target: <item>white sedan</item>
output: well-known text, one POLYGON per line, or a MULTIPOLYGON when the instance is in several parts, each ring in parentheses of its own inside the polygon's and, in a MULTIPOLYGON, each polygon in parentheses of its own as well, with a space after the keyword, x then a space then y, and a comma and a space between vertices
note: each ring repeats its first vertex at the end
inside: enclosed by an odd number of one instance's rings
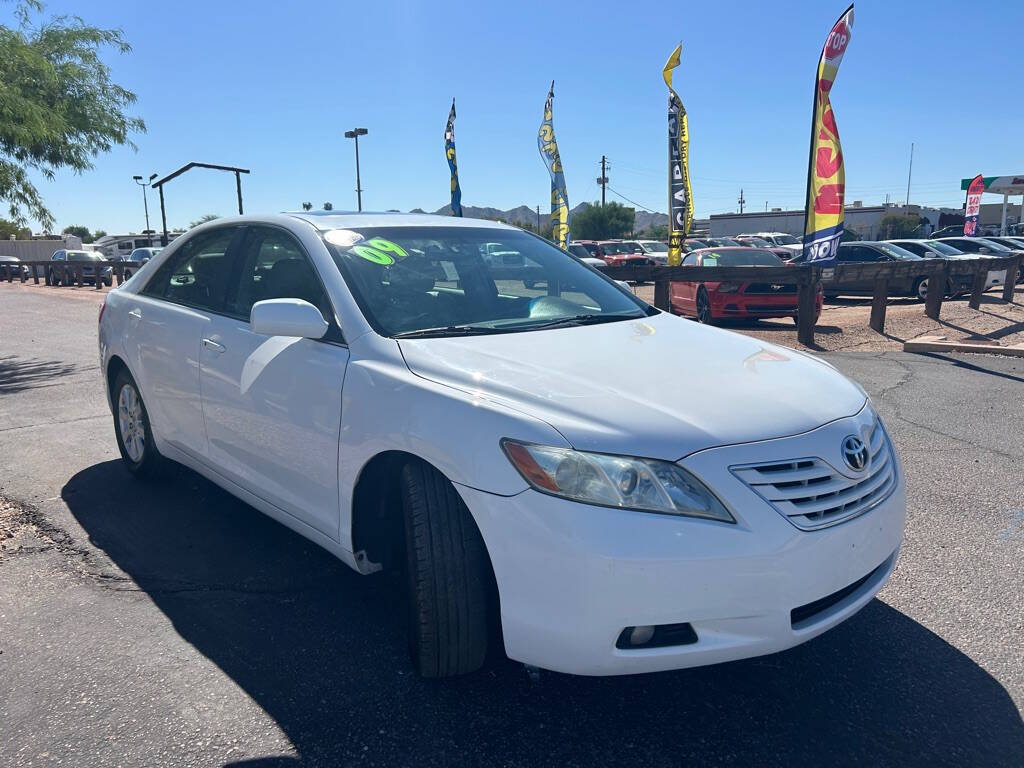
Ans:
POLYGON ((592 675, 646 672, 708 664, 774 652, 802 643, 850 617, 876 595, 894 567, 904 532, 905 483, 891 439, 862 389, 813 356, 663 314, 537 236, 498 223, 446 217, 381 214, 291 214, 223 219, 190 230, 108 295, 98 323, 101 369, 122 459, 137 477, 157 477, 171 460, 185 465, 334 554, 363 575, 389 568, 406 571, 412 660, 422 676, 439 677, 471 672, 483 665, 490 643, 501 642, 508 657, 539 668, 592 675), (508 267, 484 260, 480 247, 488 242, 523 255, 523 264, 508 267), (544 273, 544 293, 524 288, 523 270, 544 273))

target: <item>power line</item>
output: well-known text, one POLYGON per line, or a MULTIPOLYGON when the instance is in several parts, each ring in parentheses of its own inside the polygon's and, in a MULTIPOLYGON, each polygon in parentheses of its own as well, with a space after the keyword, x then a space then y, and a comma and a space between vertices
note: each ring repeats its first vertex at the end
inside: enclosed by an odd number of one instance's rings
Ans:
POLYGON ((653 210, 619 193, 615 190, 609 186, 606 188, 611 192, 617 196, 638 207, 648 212, 655 214, 661 213, 661 212, 653 210))

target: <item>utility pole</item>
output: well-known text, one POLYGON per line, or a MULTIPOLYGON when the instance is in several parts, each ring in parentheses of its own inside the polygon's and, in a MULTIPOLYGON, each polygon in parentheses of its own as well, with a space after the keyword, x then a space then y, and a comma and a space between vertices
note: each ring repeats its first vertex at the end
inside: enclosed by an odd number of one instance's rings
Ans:
POLYGON ((906 195, 905 205, 909 207, 911 181, 911 177, 913 161, 914 144, 912 141, 910 152, 910 161, 908 171, 907 196, 906 195))
POLYGON ((144 202, 144 206, 146 227, 145 232, 147 236, 149 245, 152 246, 152 234, 150 227, 148 213, 148 205, 146 193, 146 187, 149 186, 158 174, 153 173, 145 183, 142 176, 133 176, 133 180, 142 187, 144 202))
POLYGON ((357 210, 361 213, 361 194, 362 190, 361 186, 358 144, 358 137, 362 135, 367 135, 368 131, 366 128, 356 128, 352 130, 343 132, 345 137, 354 139, 355 143, 355 158, 357 181, 357 210))
POLYGON ((602 155, 601 162, 601 176, 596 181, 601 187, 601 204, 604 208, 606 199, 606 186, 608 182, 607 173, 606 156, 602 155))
POLYGON ((745 200, 743 194, 743 190, 741 187, 740 195, 738 199, 739 212, 741 215, 744 211, 745 200))
POLYGON ((539 204, 536 207, 536 211, 537 233, 542 235, 541 228, 541 222, 539 204))

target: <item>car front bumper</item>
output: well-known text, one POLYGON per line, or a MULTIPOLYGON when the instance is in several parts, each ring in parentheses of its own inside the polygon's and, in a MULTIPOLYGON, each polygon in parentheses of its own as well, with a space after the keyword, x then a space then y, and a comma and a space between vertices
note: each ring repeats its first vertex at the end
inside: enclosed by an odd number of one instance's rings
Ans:
POLYGON ((565 501, 530 490, 507 498, 459 485, 458 489, 477 522, 489 552, 498 586, 505 651, 510 658, 542 668, 581 675, 609 675, 660 671, 717 663, 777 652, 805 642, 849 618, 873 598, 892 572, 902 542, 905 513, 905 486, 897 458, 895 487, 885 500, 851 520, 810 532, 798 529, 726 469, 756 456, 818 455, 806 450, 823 437, 840 440, 853 429, 852 420, 839 420, 797 438, 706 450, 680 462, 715 490, 738 520, 734 524, 592 506, 565 501), (698 638, 694 643, 657 648, 621 649, 615 643, 625 627, 690 623, 698 638), (793 611, 838 594, 839 598, 807 618, 794 620, 793 611))

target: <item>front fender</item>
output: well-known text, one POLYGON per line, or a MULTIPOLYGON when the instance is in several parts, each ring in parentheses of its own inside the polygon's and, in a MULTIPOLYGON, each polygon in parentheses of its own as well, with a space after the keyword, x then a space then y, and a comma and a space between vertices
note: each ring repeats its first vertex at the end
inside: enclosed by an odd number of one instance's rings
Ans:
POLYGON ((545 444, 569 447, 567 441, 546 422, 470 393, 414 375, 403 362, 396 341, 375 337, 373 355, 360 355, 356 345, 346 374, 342 398, 342 424, 339 447, 340 544, 348 550, 352 549, 351 524, 353 491, 363 467, 378 454, 389 451, 403 451, 427 461, 455 483, 491 493, 508 496, 523 492, 528 486, 503 453, 498 442, 504 437, 545 444))

